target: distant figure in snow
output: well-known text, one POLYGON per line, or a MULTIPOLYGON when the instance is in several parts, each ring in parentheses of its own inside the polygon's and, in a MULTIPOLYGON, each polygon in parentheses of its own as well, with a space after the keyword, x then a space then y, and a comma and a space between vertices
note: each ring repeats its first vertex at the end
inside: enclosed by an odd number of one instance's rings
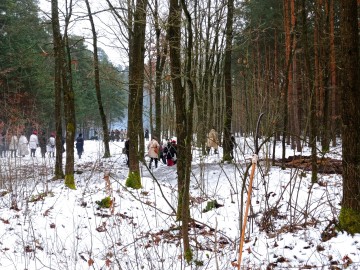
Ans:
POLYGON ((24 132, 22 132, 20 137, 19 140, 19 149, 18 147, 19 152, 19 156, 24 157, 29 154, 28 143, 28 141, 25 135, 24 136, 24 132))
POLYGON ((235 157, 234 152, 234 148, 237 147, 237 144, 234 136, 232 135, 231 134, 230 143, 230 148, 231 150, 230 154, 232 159, 236 158, 235 157))
POLYGON ((55 133, 52 132, 50 136, 47 141, 47 152, 49 153, 49 157, 54 157, 55 149, 55 133))
POLYGON ((174 140, 168 142, 166 147, 164 147, 164 155, 166 158, 167 162, 167 166, 172 166, 176 164, 177 153, 176 146, 176 141, 174 140))
POLYGON ((147 147, 148 149, 148 154, 150 158, 149 169, 151 169, 152 162, 155 161, 155 167, 156 169, 158 164, 159 150, 160 146, 158 142, 156 137, 153 137, 151 141, 149 143, 147 147))
POLYGON ((37 133, 37 132, 38 131, 34 130, 32 135, 30 137, 29 141, 29 145, 31 153, 30 152, 31 156, 31 157, 35 157, 36 153, 36 150, 39 144, 37 133))
POLYGON ((218 147, 219 145, 218 134, 215 130, 214 128, 212 129, 211 129, 208 135, 206 147, 207 153, 208 155, 210 152, 211 148, 214 148, 214 153, 217 154, 218 154, 218 147))
POLYGON ((0 134, 0 158, 5 157, 6 157, 6 132, 4 131, 3 130, 0 134))
POLYGON ((129 165, 129 142, 130 144, 129 139, 128 137, 125 142, 125 153, 127 157, 127 161, 126 163, 128 167, 129 165))
POLYGON ((144 136, 145 140, 148 141, 149 139, 149 130, 146 128, 144 136))
POLYGON ((9 146, 9 150, 11 154, 11 158, 16 157, 16 153, 18 148, 18 139, 15 133, 13 133, 10 140, 9 146))
POLYGON ((82 133, 80 133, 76 139, 76 147, 79 159, 81 159, 82 154, 84 150, 84 140, 82 136, 82 133))
POLYGON ((41 153, 42 158, 45 158, 47 141, 46 136, 46 132, 44 131, 43 130, 38 138, 38 143, 40 147, 41 153))

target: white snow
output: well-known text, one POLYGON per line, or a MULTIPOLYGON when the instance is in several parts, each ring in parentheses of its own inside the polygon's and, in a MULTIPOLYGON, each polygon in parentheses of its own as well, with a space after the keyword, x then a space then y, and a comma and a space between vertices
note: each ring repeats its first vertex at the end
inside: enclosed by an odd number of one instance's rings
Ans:
MULTIPOLYGON (((80 161, 77 157, 75 166, 76 191, 66 188, 63 180, 53 180, 54 158, 41 159, 39 148, 35 159, 28 157, 14 159, 0 158, 0 269, 167 269, 238 269, 233 265, 238 259, 241 212, 241 207, 245 207, 248 185, 243 189, 243 181, 247 166, 251 166, 252 149, 253 141, 237 138, 236 162, 228 164, 221 163, 222 147, 218 155, 202 156, 194 147, 193 174, 191 180, 191 216, 197 223, 190 230, 194 261, 190 266, 183 260, 182 243, 174 211, 177 206, 177 181, 176 166, 169 167, 159 162, 159 167, 150 172, 141 164, 142 183, 143 188, 139 190, 127 189, 125 185, 128 169, 125 163, 126 157, 122 154, 123 142, 110 142, 112 158, 102 159, 103 146, 101 141, 85 141, 84 153, 80 161), (110 195, 114 200, 114 214, 108 209, 99 208, 97 202, 110 195), (221 206, 204 213, 208 201, 216 200, 221 206), (107 190, 104 175, 106 171, 110 171, 111 191, 107 190)), ((360 235, 353 236, 334 230, 332 225, 327 233, 336 232, 334 236, 323 242, 321 235, 330 222, 338 217, 342 195, 342 176, 335 174, 318 174, 320 184, 311 185, 311 173, 294 168, 283 170, 266 161, 273 146, 269 142, 261 150, 253 181, 253 187, 242 258, 242 269, 360 269, 360 235)), ((341 159, 341 146, 332 149, 327 156, 341 159)), ((309 148, 300 153, 287 149, 287 155, 309 155, 309 148)), ((279 142, 276 148, 276 157, 281 158, 281 150, 279 142)))

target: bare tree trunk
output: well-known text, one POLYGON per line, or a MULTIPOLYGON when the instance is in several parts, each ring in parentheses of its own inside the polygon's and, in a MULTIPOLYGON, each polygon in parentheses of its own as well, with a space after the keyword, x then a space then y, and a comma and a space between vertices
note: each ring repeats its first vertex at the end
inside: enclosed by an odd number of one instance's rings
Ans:
POLYGON ((75 189, 74 170, 74 145, 76 128, 75 113, 74 93, 73 88, 72 75, 71 58, 69 40, 67 30, 68 32, 68 28, 72 14, 72 0, 69 1, 68 8, 66 11, 65 21, 64 38, 64 47, 65 51, 64 56, 64 69, 62 74, 64 91, 64 106, 65 114, 66 136, 66 153, 65 176, 65 185, 71 189, 75 189))
POLYGON ((321 68, 323 75, 322 74, 323 83, 322 81, 323 89, 323 103, 321 125, 322 128, 321 139, 322 152, 328 152, 330 145, 330 129, 329 124, 330 124, 329 120, 330 106, 329 102, 330 98, 330 78, 329 74, 330 70, 330 64, 329 60, 330 56, 330 45, 329 38, 330 32, 329 34, 330 29, 329 16, 329 4, 327 0, 323 5, 326 6, 321 8, 325 14, 325 19, 321 20, 323 32, 324 37, 321 37, 321 51, 323 52, 321 55, 321 68))
MULTIPOLYGON (((293 76, 292 81, 292 85, 289 87, 292 87, 292 96, 291 100, 292 104, 291 108, 292 112, 292 129, 294 138, 293 139, 297 151, 300 152, 302 151, 301 141, 300 140, 301 134, 300 127, 301 125, 299 117, 299 88, 298 76, 297 65, 297 55, 295 52, 292 62, 292 74, 293 76)), ((295 0, 291 1, 291 24, 292 32, 295 32, 297 28, 296 25, 297 25, 296 18, 297 10, 295 4, 295 0)), ((295 50, 297 39, 296 41, 296 34, 294 37, 293 47, 295 50)))
POLYGON ((305 59, 305 71, 307 76, 309 77, 307 81, 309 85, 307 86, 310 90, 310 116, 309 114, 310 120, 310 131, 309 142, 311 149, 312 178, 312 183, 317 183, 317 171, 318 173, 317 164, 317 155, 316 138, 317 134, 316 117, 316 97, 312 74, 310 60, 309 46, 308 39, 307 34, 308 36, 307 25, 307 17, 305 0, 302 0, 302 42, 304 47, 305 59))
POLYGON ((224 66, 224 75, 225 97, 225 115, 223 135, 224 135, 223 142, 223 160, 228 161, 232 159, 231 139, 231 134, 232 112, 232 83, 231 64, 232 54, 233 24, 234 4, 234 0, 228 0, 227 4, 228 10, 227 14, 226 31, 225 61, 224 66))
POLYGON ((141 188, 141 183, 139 161, 143 159, 143 151, 139 150, 139 145, 144 143, 143 142, 144 137, 142 123, 143 86, 144 82, 144 54, 145 50, 144 46, 145 42, 146 14, 147 0, 139 0, 136 4, 136 9, 134 13, 133 26, 132 30, 129 34, 131 37, 131 42, 129 45, 132 49, 129 57, 130 61, 129 66, 129 95, 128 118, 128 134, 130 139, 129 150, 129 175, 125 185, 137 189, 141 188))
POLYGON ((186 6, 185 1, 181 0, 182 8, 185 14, 187 21, 187 32, 188 38, 187 42, 188 46, 186 50, 186 57, 185 80, 188 87, 188 97, 182 83, 181 60, 180 56, 181 40, 181 8, 178 0, 170 0, 169 15, 169 28, 168 35, 170 48, 171 70, 171 74, 174 93, 174 97, 176 109, 176 128, 178 140, 178 151, 179 157, 177 162, 178 186, 178 204, 177 215, 178 219, 182 221, 182 234, 184 249, 184 256, 187 262, 191 262, 193 255, 190 246, 188 230, 190 218, 189 203, 189 194, 192 154, 191 149, 193 122, 194 90, 192 80, 192 55, 193 37, 191 25, 191 18, 186 6))
POLYGON ((290 15, 289 11, 290 9, 288 0, 284 0, 284 18, 285 40, 285 58, 286 56, 285 62, 286 66, 285 81, 285 86, 280 90, 282 91, 281 95, 283 98, 282 103, 283 101, 283 106, 282 111, 283 115, 282 140, 282 157, 283 163, 285 159, 286 139, 288 128, 288 121, 289 117, 288 112, 288 87, 290 84, 291 74, 290 70, 291 68, 290 61, 292 53, 292 47, 290 26, 290 15))
POLYGON ((360 205, 359 201, 360 193, 360 183, 359 179, 360 173, 360 134, 359 130, 360 124, 360 112, 359 108, 360 100, 360 79, 359 38, 358 11, 357 0, 342 0, 341 3, 341 47, 340 67, 342 95, 342 127, 343 180, 343 197, 339 219, 340 228, 352 234, 360 233, 360 205))
POLYGON ((156 124, 155 135, 160 139, 162 129, 161 126, 162 121, 161 104, 161 92, 162 76, 164 68, 167 55, 167 43, 165 38, 161 38, 161 30, 159 22, 158 9, 158 2, 159 1, 155 0, 154 23, 155 21, 156 44, 156 50, 157 54, 156 63, 155 86, 155 120, 156 124))
MULTIPOLYGON (((297 69, 297 55, 295 51, 292 59, 292 63, 290 67, 289 74, 289 85, 288 89, 289 93, 288 97, 290 106, 289 111, 289 122, 290 130, 292 138, 291 140, 292 144, 292 149, 296 148, 299 152, 301 151, 300 132, 299 110, 298 95, 297 69)), ((295 0, 290 0, 290 31, 293 33, 296 29, 296 13, 295 0)), ((297 39, 295 34, 294 36, 291 50, 295 50, 297 39)))
POLYGON ((337 130, 338 116, 339 113, 337 107, 337 103, 338 95, 336 77, 336 59, 335 54, 336 56, 335 47, 335 27, 334 4, 334 0, 330 0, 329 14, 330 26, 330 37, 329 35, 330 43, 330 83, 331 95, 330 99, 331 107, 331 131, 332 145, 336 147, 336 137, 338 129, 337 130))
POLYGON ((102 127, 104 136, 104 143, 105 149, 104 156, 102 157, 106 158, 110 157, 109 138, 109 132, 106 117, 103 106, 102 102, 101 91, 100 83, 99 66, 98 52, 97 43, 97 35, 92 15, 90 5, 88 0, 85 0, 88 12, 89 19, 90 21, 93 38, 94 62, 94 75, 96 95, 98 104, 99 111, 102 123, 102 127))
POLYGON ((62 87, 62 69, 64 57, 63 54, 63 47, 62 38, 60 30, 59 18, 58 9, 58 0, 51 0, 52 18, 53 39, 54 47, 55 71, 54 87, 55 93, 55 102, 54 106, 56 135, 56 151, 55 174, 55 179, 60 179, 64 178, 63 165, 62 158, 63 152, 62 145, 62 120, 61 109, 62 101, 61 103, 62 87))

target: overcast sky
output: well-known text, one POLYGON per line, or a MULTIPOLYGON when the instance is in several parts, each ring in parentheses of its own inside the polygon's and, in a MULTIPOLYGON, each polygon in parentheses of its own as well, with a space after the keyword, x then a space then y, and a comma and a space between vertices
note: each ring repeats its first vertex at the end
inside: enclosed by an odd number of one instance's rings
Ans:
MULTIPOLYGON (((114 20, 109 12, 105 12, 103 13, 99 13, 94 19, 98 34, 98 47, 101 47, 106 53, 112 63, 116 65, 127 66, 128 64, 126 52, 119 48, 122 46, 118 40, 116 31, 118 27, 115 24, 114 20)), ((92 50, 92 40, 90 28, 90 23, 88 19, 82 20, 83 21, 77 20, 72 24, 70 30, 70 34, 84 36, 89 49, 92 50)), ((74 2, 73 15, 72 20, 79 16, 83 16, 87 13, 84 0, 75 0, 74 2)), ((49 17, 51 14, 51 5, 50 0, 39 0, 40 16, 49 17)), ((104 3, 102 5, 97 1, 90 0, 91 6, 93 12, 105 9, 104 3)), ((59 6, 60 10, 64 10, 64 0, 59 0, 59 6)), ((60 13, 60 21, 62 19, 60 13)))

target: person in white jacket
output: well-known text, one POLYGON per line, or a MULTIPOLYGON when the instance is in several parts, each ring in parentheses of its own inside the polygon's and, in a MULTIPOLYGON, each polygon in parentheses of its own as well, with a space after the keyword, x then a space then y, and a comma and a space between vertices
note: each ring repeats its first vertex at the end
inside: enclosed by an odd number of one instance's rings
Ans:
POLYGON ((14 133, 11 137, 10 141, 9 148, 11 154, 11 158, 16 157, 16 152, 18 148, 18 137, 14 133))
POLYGON ((49 153, 49 157, 54 157, 55 149, 55 133, 52 132, 49 139, 48 138, 47 145, 47 152, 49 153))
POLYGON ((30 136, 29 142, 29 145, 31 153, 31 157, 35 157, 36 151, 37 148, 39 143, 38 140, 37 131, 36 130, 32 132, 34 133, 30 136))
POLYGON ((24 157, 29 154, 28 143, 28 141, 26 137, 23 132, 22 133, 19 139, 19 148, 18 146, 19 153, 18 151, 19 156, 24 157))

